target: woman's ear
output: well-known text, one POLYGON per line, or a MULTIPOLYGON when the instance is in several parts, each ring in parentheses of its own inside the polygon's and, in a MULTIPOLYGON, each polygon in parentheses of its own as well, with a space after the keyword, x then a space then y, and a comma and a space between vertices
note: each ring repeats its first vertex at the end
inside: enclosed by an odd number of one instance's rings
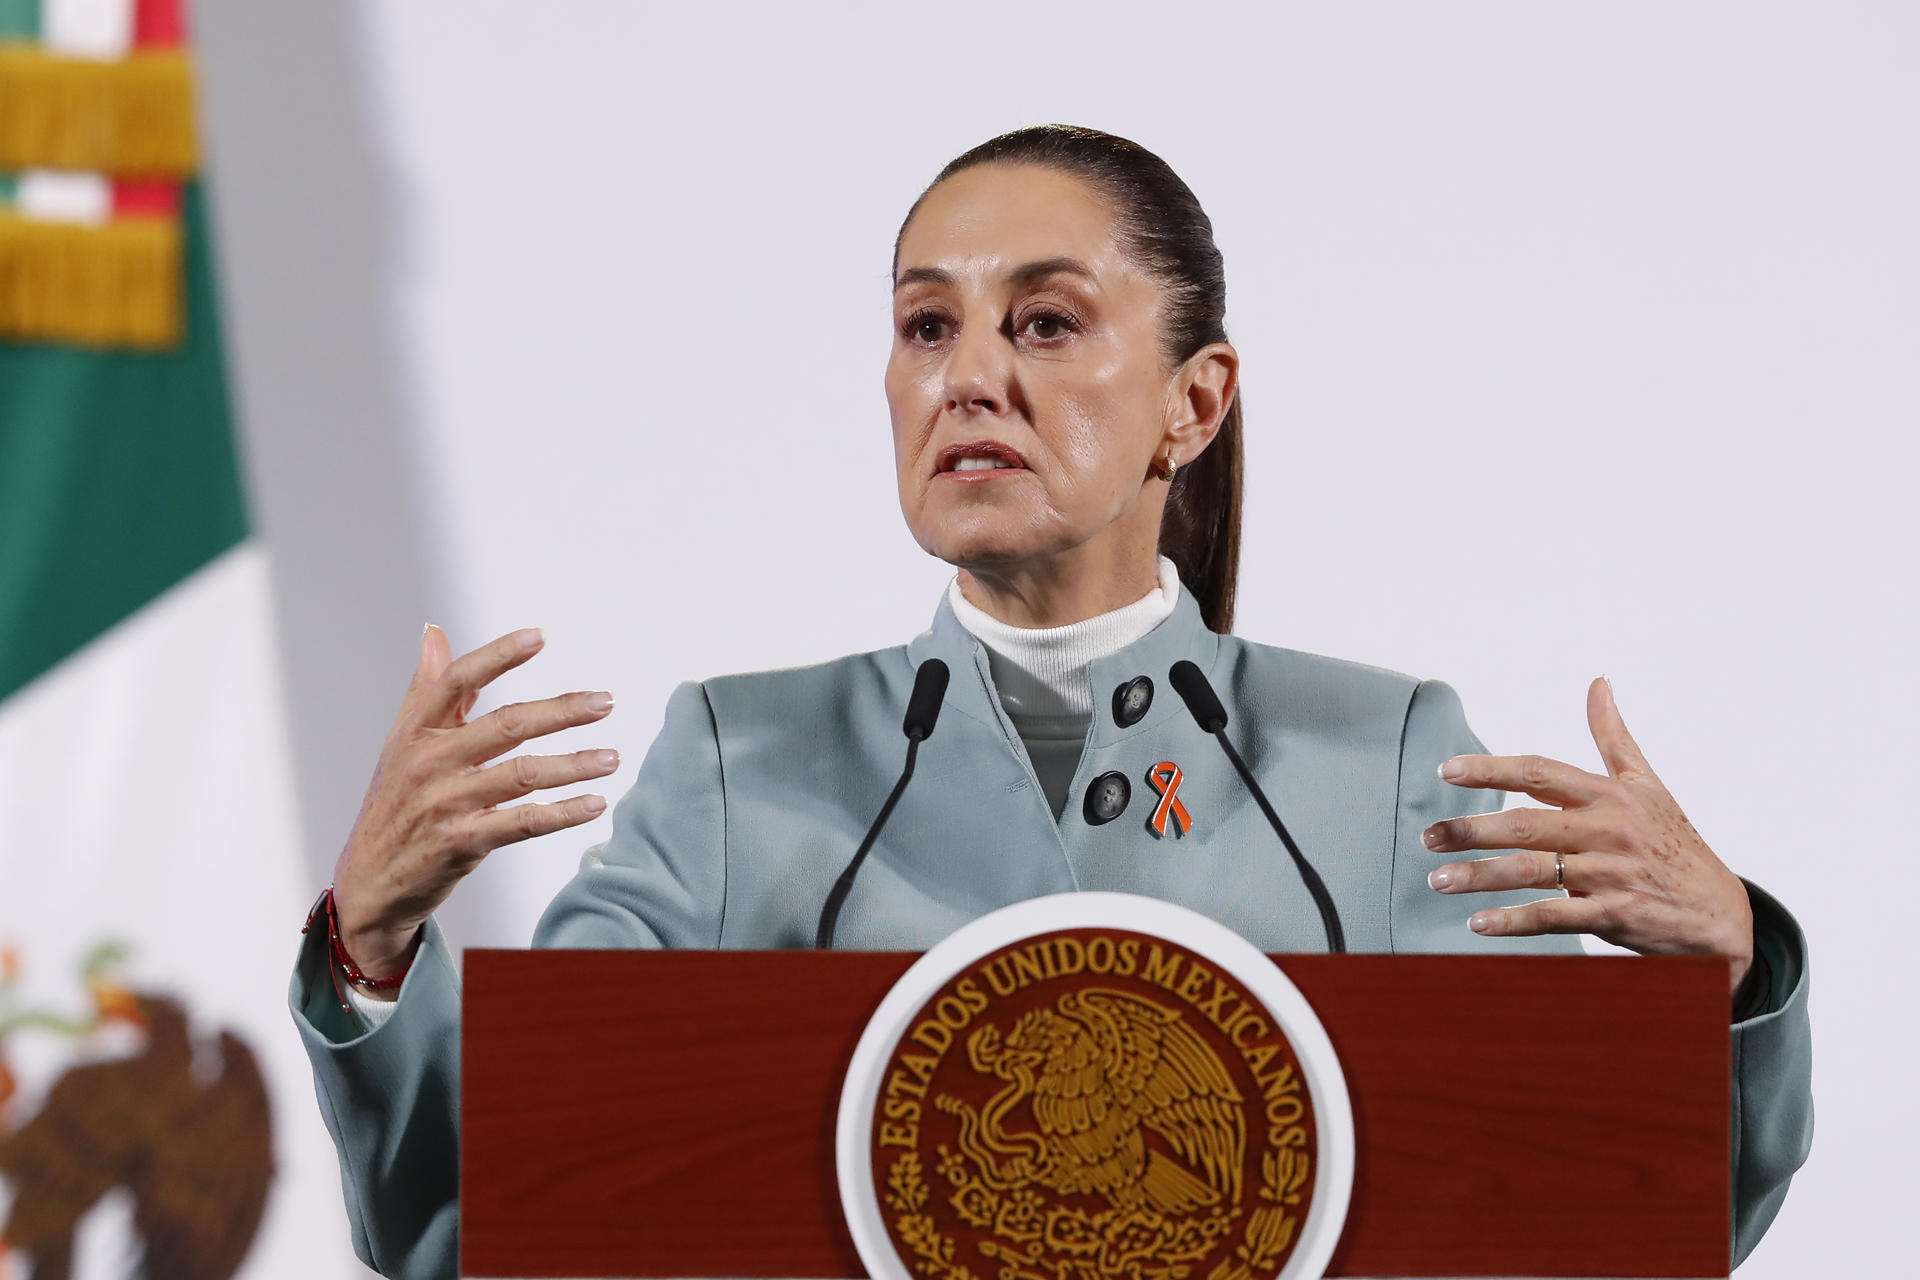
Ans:
POLYGON ((1173 385, 1160 449, 1156 457, 1165 456, 1169 450, 1180 465, 1188 465, 1213 441, 1237 393, 1238 354, 1230 344, 1222 342, 1205 345, 1184 363, 1173 385))

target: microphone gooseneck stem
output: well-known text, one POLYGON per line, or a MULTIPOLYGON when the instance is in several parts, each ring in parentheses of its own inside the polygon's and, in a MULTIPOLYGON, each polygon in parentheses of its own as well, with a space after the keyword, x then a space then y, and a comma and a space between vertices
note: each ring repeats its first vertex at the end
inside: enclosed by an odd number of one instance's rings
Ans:
POLYGON ((1215 736, 1244 783, 1256 800, 1265 817, 1288 851, 1320 914, 1329 950, 1338 954, 1346 951, 1344 932, 1330 894, 1320 876, 1305 858, 1264 794, 1252 773, 1226 736, 1227 714, 1217 695, 1197 665, 1188 659, 1173 663, 1168 678, 1202 730, 1215 736))
POLYGON ((838 916, 865 858, 912 777, 920 738, 909 738, 904 769, 852 859, 834 884, 823 907, 816 936, 815 949, 831 949, 838 916))
POLYGON ((1214 735, 1258 804, 1265 817, 1287 849, 1320 913, 1330 953, 1342 953, 1346 951, 1344 932, 1330 894, 1320 876, 1304 856, 1259 786, 1252 773, 1227 737, 1225 728, 1214 729, 1214 735))
POLYGON ((949 681, 949 668, 939 658, 928 658, 916 669, 902 728, 909 742, 903 771, 855 854, 832 888, 822 909, 816 933, 816 949, 831 948, 839 914, 862 864, 913 775, 919 744, 933 733, 949 681))
POLYGON ((866 837, 833 887, 820 911, 820 929, 814 933, 814 948, 823 952, 833 945, 833 925, 839 924, 839 911, 852 890, 852 879, 874 844, 906 785, 914 776, 914 758, 920 754, 920 745, 933 736, 933 727, 941 717, 941 699, 947 698, 947 665, 938 658, 927 658, 914 672, 914 690, 906 699, 906 720, 900 721, 900 731, 906 734, 906 765, 886 802, 879 807, 879 816, 866 831, 866 837))

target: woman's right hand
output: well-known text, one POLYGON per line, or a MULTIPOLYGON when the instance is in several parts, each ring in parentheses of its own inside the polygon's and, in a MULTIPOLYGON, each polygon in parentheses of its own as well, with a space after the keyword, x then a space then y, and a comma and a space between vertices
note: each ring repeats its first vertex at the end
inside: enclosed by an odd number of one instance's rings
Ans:
POLYGON ((614 703, 608 692, 582 692, 503 706, 469 723, 466 719, 483 687, 537 653, 545 642, 537 629, 518 630, 452 661, 447 637, 439 627, 426 627, 417 668, 384 746, 356 823, 334 869, 334 901, 345 951, 370 978, 385 977, 405 969, 424 923, 462 878, 496 847, 587 823, 607 808, 603 795, 583 795, 556 802, 497 807, 534 792, 611 774, 620 764, 617 752, 600 748, 556 756, 520 755, 493 765, 487 763, 531 739, 606 717, 614 703))

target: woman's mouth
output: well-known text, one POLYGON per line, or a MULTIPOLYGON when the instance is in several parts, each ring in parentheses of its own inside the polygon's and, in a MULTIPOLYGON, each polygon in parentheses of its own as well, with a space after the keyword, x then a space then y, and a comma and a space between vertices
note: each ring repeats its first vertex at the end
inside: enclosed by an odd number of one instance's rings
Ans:
POLYGON ((944 478, 963 483, 981 483, 1002 475, 1027 472, 1023 457, 1014 449, 997 441, 977 441, 947 446, 938 456, 936 478, 944 478))

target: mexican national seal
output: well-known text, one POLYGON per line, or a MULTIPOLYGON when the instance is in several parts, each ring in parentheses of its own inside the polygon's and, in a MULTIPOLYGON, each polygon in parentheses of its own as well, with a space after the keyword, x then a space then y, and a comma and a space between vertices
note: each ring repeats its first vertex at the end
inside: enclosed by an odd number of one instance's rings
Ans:
MULTIPOLYGON (((1307 1272, 1291 1267, 1327 1181, 1320 1130, 1326 1070, 1308 1071, 1283 1013, 1272 1008, 1230 962, 1165 930, 1123 926, 1073 923, 1022 934, 953 964, 939 982, 898 1007, 869 1091, 863 1090, 865 1185, 894 1262, 890 1271, 935 1280, 1262 1280, 1307 1272)), ((1347 1167, 1335 1171, 1342 1217, 1351 1173, 1350 1119, 1341 1085, 1336 1106, 1347 1133, 1347 1167)), ((1262 969, 1252 977, 1285 979, 1243 942, 1262 969)), ((1169 905, 1135 898, 1149 916, 1169 905)), ((1079 894, 1052 901, 1074 901, 1123 895, 1079 894)))

